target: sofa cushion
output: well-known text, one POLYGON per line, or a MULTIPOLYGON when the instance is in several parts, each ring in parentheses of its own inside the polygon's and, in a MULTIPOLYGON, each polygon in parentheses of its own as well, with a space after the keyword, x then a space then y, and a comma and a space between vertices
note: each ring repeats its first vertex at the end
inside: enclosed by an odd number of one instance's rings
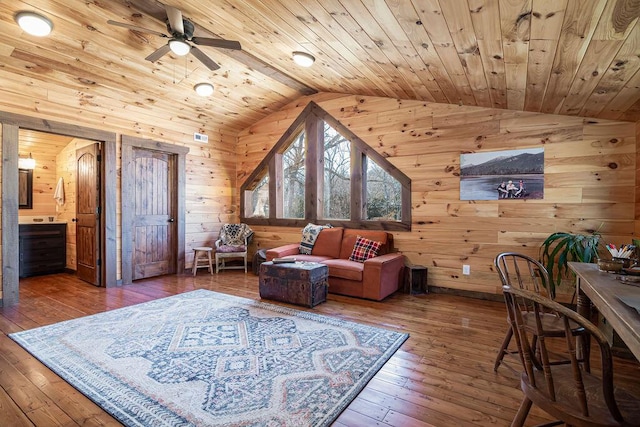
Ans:
POLYGON ((358 236, 361 236, 368 239, 381 242, 382 246, 377 255, 383 255, 390 252, 390 246, 392 235, 384 231, 366 230, 345 229, 343 234, 341 247, 339 257, 340 258, 345 260, 349 258, 353 250, 358 236))
POLYGON ((358 235, 355 245, 349 258, 350 261, 363 262, 370 258, 377 256, 382 243, 380 242, 368 239, 358 235))
POLYGON ((323 264, 326 264, 329 268, 329 277, 336 277, 349 280, 358 281, 362 281, 363 277, 364 264, 362 263, 341 259, 331 259, 323 261, 323 264))
POLYGON ((312 250, 311 254, 315 256, 324 256, 332 258, 338 258, 340 254, 342 237, 343 237, 343 227, 336 227, 334 228, 325 228, 319 233, 312 250))

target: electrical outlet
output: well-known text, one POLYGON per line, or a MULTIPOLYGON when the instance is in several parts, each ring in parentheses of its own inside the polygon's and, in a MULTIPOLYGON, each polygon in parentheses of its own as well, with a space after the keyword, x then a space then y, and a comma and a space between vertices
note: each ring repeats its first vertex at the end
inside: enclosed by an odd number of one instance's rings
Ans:
POLYGON ((463 270, 462 268, 463 275, 470 275, 470 265, 463 265, 463 270))

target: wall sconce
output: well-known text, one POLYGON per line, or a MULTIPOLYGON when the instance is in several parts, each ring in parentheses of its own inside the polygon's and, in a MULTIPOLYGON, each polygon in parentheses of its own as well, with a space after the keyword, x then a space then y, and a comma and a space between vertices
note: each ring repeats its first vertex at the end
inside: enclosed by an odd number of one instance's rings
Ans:
POLYGON ((20 12, 15 15, 15 20, 24 31, 31 35, 40 37, 49 35, 53 27, 52 22, 47 18, 39 14, 32 12, 28 12, 20 12))
POLYGON ((292 54, 293 61, 298 65, 304 67, 310 67, 315 61, 315 57, 308 53, 299 51, 296 51, 292 53, 292 54))
POLYGON ((214 86, 209 83, 199 83, 194 86, 194 89, 198 95, 204 97, 212 95, 214 91, 214 86))
POLYGON ((19 157, 18 162, 18 168, 21 169, 28 169, 32 170, 35 169, 35 159, 33 159, 31 153, 29 153, 29 157, 27 158, 23 158, 19 157))

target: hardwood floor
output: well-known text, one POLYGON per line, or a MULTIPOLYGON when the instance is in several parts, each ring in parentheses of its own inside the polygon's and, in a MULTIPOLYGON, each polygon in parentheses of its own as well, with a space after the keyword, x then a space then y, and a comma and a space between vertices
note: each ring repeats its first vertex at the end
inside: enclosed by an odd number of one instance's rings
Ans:
MULTIPOLYGON (((432 294, 413 296, 397 293, 383 302, 367 301, 330 294, 327 302, 312 309, 296 308, 410 333, 410 337, 390 360, 335 422, 334 426, 508 426, 521 401, 518 376, 509 366, 501 366, 497 373, 493 372, 494 359, 506 329, 505 306, 501 303, 441 294, 432 294)), ((88 315, 201 288, 255 299, 259 299, 257 277, 249 273, 227 271, 213 276, 201 272, 196 276, 171 276, 139 281, 132 285, 109 289, 97 288, 80 281, 73 275, 61 274, 23 279, 20 284, 20 302, 18 306, 0 308, 0 426, 113 426, 119 423, 36 360, 8 337, 9 333, 88 315)), ((615 358, 616 380, 634 388, 640 397, 640 366, 638 362, 615 358)), ((547 415, 534 407, 526 425, 532 425, 549 419, 547 415)), ((509 364, 517 369, 516 359, 509 364)))

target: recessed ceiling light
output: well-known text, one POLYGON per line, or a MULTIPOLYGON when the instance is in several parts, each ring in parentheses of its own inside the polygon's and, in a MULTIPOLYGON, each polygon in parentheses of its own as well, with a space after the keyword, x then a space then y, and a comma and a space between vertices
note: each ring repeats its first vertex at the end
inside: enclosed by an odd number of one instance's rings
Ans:
POLYGON ((214 91, 214 86, 209 83, 199 83, 194 86, 194 90, 195 90, 197 94, 204 97, 212 95, 214 91))
POLYGON ((191 48, 191 46, 187 43, 185 41, 176 39, 173 39, 169 41, 169 46, 172 52, 179 56, 184 56, 188 54, 191 48))
POLYGON ((49 19, 43 16, 33 12, 20 12, 15 15, 15 20, 23 30, 29 34, 36 36, 45 36, 51 33, 53 25, 49 19))
POLYGON ((293 60, 294 62, 299 65, 303 67, 310 67, 315 61, 315 57, 305 52, 296 51, 292 53, 293 60))

